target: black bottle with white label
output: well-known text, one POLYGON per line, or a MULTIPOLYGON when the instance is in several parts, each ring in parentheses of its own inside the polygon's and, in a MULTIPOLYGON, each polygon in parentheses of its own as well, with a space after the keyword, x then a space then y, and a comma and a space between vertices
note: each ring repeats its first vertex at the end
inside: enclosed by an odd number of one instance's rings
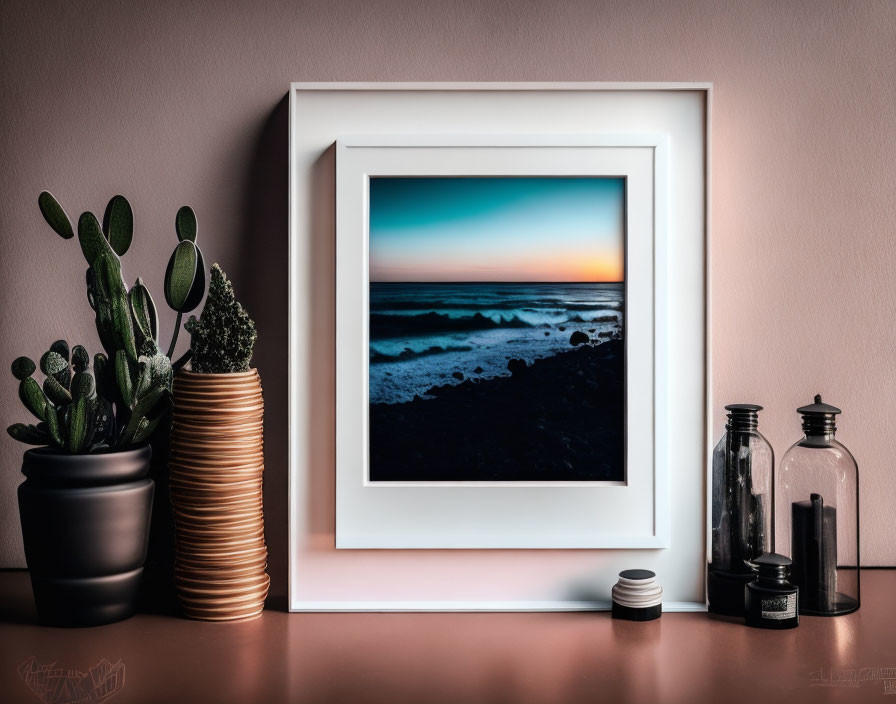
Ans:
POLYGON ((758 578, 745 587, 745 608, 747 625, 758 628, 777 629, 787 629, 797 627, 799 623, 798 588, 788 581, 791 559, 776 553, 767 553, 753 560, 759 569, 758 578))

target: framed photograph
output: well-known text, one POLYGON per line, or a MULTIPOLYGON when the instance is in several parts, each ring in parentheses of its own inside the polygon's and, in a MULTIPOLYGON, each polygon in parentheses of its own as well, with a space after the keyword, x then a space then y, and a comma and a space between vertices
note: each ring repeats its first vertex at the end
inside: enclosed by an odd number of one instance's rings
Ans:
POLYGON ((290 607, 294 610, 537 610, 606 608, 616 572, 631 567, 652 568, 665 588, 667 610, 704 608, 708 366, 706 318, 709 86, 700 84, 293 84, 290 95, 290 607))
POLYGON ((336 142, 337 309, 336 410, 336 548, 655 548, 667 545, 665 422, 655 422, 655 410, 665 408, 666 382, 657 349, 665 347, 667 150, 665 134, 587 135, 344 136, 336 142), (638 426, 644 431, 627 443, 626 428, 638 426))

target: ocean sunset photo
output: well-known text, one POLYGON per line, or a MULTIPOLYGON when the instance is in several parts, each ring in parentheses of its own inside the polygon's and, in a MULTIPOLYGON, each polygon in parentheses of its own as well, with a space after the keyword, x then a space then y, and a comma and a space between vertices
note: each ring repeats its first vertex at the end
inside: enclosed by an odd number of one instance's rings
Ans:
POLYGON ((619 177, 375 177, 370 179, 369 216, 370 247, 369 390, 370 481, 624 481, 624 364, 625 180, 619 177))

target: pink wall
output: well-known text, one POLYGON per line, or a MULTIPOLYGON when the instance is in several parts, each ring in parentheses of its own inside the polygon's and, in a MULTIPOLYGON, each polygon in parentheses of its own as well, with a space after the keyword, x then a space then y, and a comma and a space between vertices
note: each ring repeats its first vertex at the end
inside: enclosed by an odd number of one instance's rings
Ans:
MULTIPOLYGON (((748 400, 765 404, 762 427, 780 455, 799 433, 794 409, 818 393, 845 410, 839 436, 856 454, 861 468, 863 562, 874 565, 896 565, 896 498, 889 421, 896 385, 892 369, 896 339, 896 294, 892 270, 896 252, 896 2, 665 2, 520 2, 493 0, 432 3, 393 1, 110 3, 5 1, 0 7, 2 110, 0 114, 0 331, 0 360, 38 354, 60 335, 97 347, 83 288, 83 265, 75 243, 59 240, 41 223, 35 196, 47 187, 76 215, 83 209, 101 211, 110 195, 123 192, 134 205, 138 235, 124 263, 127 277, 142 275, 160 303, 165 262, 174 243, 173 215, 184 202, 195 207, 207 261, 219 261, 230 273, 261 329, 257 357, 268 401, 266 513, 274 591, 286 591, 286 127, 284 97, 291 80, 462 80, 713 81, 712 308, 715 405, 748 400)), ((24 565, 15 494, 21 448, 9 439, 0 442, 0 566, 24 565)), ((23 418, 12 378, 6 377, 0 415, 3 426, 23 418)), ((170 330, 174 319, 163 306, 163 329, 170 330)), ((722 432, 723 412, 716 411, 716 432, 722 432)))

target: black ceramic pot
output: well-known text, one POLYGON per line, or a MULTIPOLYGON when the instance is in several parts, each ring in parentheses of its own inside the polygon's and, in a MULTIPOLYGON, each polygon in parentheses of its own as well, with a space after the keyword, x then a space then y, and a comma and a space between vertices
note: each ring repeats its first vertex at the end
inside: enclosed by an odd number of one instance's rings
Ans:
POLYGON ((151 449, 147 446, 138 449, 100 454, 72 455, 57 453, 45 448, 28 450, 24 454, 22 470, 27 479, 19 486, 18 496, 26 559, 30 572, 39 619, 43 624, 63 626, 87 626, 104 624, 128 618, 135 610, 147 549, 154 485, 148 476, 151 449))

